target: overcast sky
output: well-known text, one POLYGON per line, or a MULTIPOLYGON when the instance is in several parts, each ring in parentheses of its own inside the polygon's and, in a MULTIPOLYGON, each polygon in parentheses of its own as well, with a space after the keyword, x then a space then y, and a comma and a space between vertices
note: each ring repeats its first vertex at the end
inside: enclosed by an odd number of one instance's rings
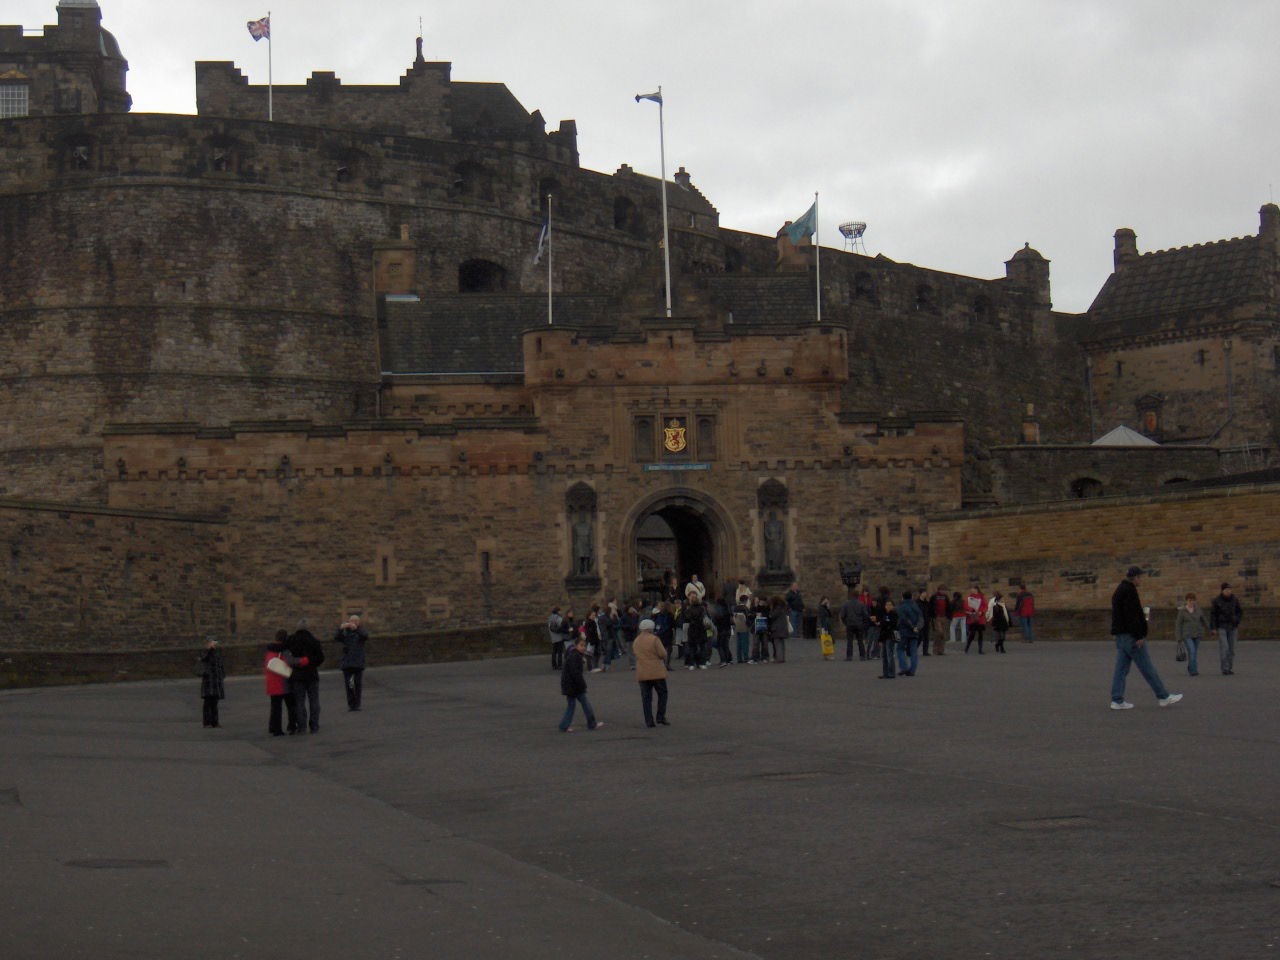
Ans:
MULTIPOLYGON (((1280 56, 1280 2, 1269 0, 659 0, 609 4, 594 0, 469 0, 465 3, 388 0, 366 6, 323 0, 270 0, 259 7, 206 0, 100 0, 104 19, 129 61, 135 112, 193 112, 195 60, 234 60, 255 84, 267 80, 267 45, 251 40, 244 23, 272 11, 275 82, 300 83, 314 70, 332 70, 347 83, 394 83, 411 61, 421 15, 427 59, 452 61, 454 80, 504 81, 528 110, 540 109, 552 130, 561 118, 577 119, 582 166, 610 173, 621 163, 658 174, 657 107, 631 98, 664 86, 669 172, 684 164, 728 227, 770 234, 805 211, 820 190, 822 243, 839 247, 838 223, 865 219, 869 253, 981 278, 1003 276, 1003 262, 1027 241, 1051 260, 1055 307, 1083 311, 1111 269, 1112 234, 1119 225, 1134 228, 1142 251, 1257 233, 1257 210, 1280 185, 1280 56)), ((3 0, 0 21, 33 27, 56 21, 55 0, 3 0)))

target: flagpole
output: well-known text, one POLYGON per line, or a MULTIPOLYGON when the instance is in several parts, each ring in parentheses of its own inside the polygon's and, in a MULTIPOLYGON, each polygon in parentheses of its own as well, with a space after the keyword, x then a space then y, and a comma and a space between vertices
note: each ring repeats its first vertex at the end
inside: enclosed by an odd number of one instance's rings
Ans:
POLYGON ((815 191, 814 213, 815 239, 815 265, 816 287, 817 321, 820 325, 822 321, 821 281, 820 270, 820 219, 818 211, 818 192, 815 191))
POLYGON ((547 221, 546 226, 547 232, 546 237, 548 266, 547 271, 547 305, 548 325, 553 325, 553 302, 552 269, 553 252, 552 239, 552 194, 547 194, 547 221))
POLYGON ((663 242, 665 285, 665 312, 667 319, 672 316, 671 278, 669 244, 669 235, 667 197, 667 187, 665 169, 664 102, 661 84, 658 88, 658 99, 660 122, 660 161, 662 194, 663 242))
POLYGON ((271 12, 269 9, 267 18, 268 22, 268 31, 269 73, 268 96, 268 118, 269 122, 273 120, 273 72, 272 59, 273 55, 272 42, 270 31, 270 24, 271 12))

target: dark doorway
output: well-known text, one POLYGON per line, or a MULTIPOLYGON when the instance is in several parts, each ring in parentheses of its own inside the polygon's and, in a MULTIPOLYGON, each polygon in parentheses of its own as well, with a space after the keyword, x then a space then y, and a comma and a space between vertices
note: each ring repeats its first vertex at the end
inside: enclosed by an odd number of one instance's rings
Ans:
POLYGON ((636 525, 635 550, 642 589, 648 598, 661 592, 663 576, 674 572, 681 588, 695 572, 709 586, 719 583, 719 571, 715 569, 715 546, 711 530, 705 518, 692 508, 679 505, 669 505, 658 508, 642 518, 636 525))

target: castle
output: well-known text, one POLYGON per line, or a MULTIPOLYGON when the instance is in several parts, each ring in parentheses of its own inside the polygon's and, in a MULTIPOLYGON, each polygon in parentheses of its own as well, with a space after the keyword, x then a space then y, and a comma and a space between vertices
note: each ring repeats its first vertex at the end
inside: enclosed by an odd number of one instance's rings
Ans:
MULTIPOLYGON (((1275 386, 1280 370, 1280 209, 1264 205, 1257 236, 1143 255, 1131 229, 1115 233, 1115 270, 1086 315, 1052 310, 1049 262, 1029 245, 1015 250, 997 279, 978 279, 719 227, 719 214, 682 167, 668 184, 673 311, 664 310, 660 182, 624 166, 610 175, 579 167, 575 122, 549 126, 501 84, 453 82, 449 65, 417 57, 396 86, 347 86, 330 72, 273 91, 273 104, 230 63, 198 62, 196 115, 131 115, 127 65, 94 0, 60 0, 57 23, 37 36, 0 26, 0 523, 10 547, 2 601, 14 646, 169 646, 208 634, 255 640, 304 613, 323 623, 358 610, 383 634, 540 619, 549 603, 641 594, 666 570, 718 584, 744 577, 770 591, 799 578, 812 602, 852 579, 898 584, 969 573, 932 544, 935 525, 1047 501, 1157 495, 1162 488, 1272 467, 1280 422, 1275 386), (535 252, 551 206, 553 266, 535 252), (1121 424, 1141 436, 1118 446, 1093 442, 1121 424), (821 256, 821 323, 816 318, 814 270, 821 256)), ((1067 580, 1039 581, 1043 606, 1076 604, 1067 580)), ((1253 600, 1274 606, 1276 582, 1258 571, 1253 600)))

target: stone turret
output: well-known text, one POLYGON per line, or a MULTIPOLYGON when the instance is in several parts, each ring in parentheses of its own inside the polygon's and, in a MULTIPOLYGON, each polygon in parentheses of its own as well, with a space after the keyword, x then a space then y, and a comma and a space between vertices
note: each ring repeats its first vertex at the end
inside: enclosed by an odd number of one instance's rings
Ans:
POLYGON ((1048 309, 1052 307, 1050 284, 1050 262, 1026 242, 1023 248, 1015 253, 1006 264, 1006 277, 1011 285, 1024 289, 1032 295, 1034 307, 1048 309))

